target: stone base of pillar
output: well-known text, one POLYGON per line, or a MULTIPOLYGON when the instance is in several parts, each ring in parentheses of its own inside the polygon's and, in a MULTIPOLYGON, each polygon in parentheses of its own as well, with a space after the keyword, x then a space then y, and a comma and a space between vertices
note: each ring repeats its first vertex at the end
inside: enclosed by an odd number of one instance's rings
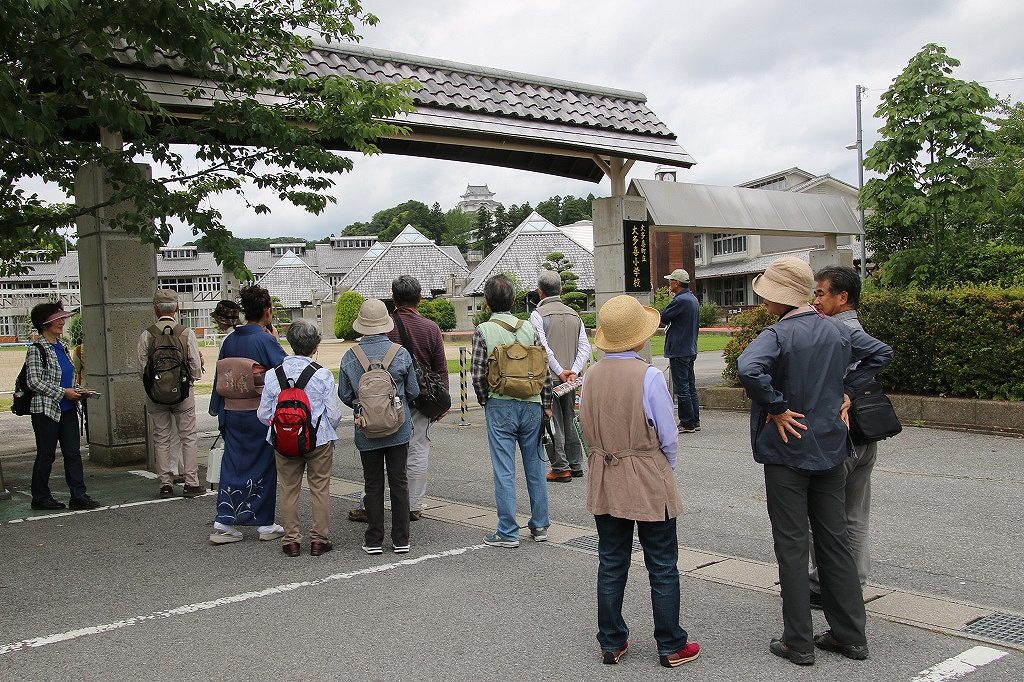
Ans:
POLYGON ((147 464, 148 448, 146 443, 136 443, 138 444, 118 445, 111 446, 95 444, 90 444, 89 460, 93 463, 103 466, 121 466, 133 464, 147 464))

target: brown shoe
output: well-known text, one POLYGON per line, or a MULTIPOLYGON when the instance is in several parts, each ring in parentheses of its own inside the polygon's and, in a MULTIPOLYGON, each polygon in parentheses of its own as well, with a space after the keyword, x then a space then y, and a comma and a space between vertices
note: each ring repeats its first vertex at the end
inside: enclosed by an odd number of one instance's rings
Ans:
POLYGON ((282 549, 285 554, 290 557, 298 557, 301 552, 301 547, 299 542, 290 542, 282 545, 282 549))
POLYGON ((198 485, 194 486, 190 486, 186 485, 183 490, 183 498, 193 498, 204 495, 207 491, 203 486, 198 485))
POLYGON ((310 544, 310 552, 311 556, 320 556, 333 550, 333 545, 331 542, 321 541, 312 541, 310 544))
POLYGON ((349 510, 348 514, 348 518, 350 521, 368 523, 368 518, 365 509, 359 508, 354 508, 349 510))
POLYGON ((547 475, 547 481, 552 482, 570 482, 572 479, 572 475, 571 471, 550 471, 547 475))

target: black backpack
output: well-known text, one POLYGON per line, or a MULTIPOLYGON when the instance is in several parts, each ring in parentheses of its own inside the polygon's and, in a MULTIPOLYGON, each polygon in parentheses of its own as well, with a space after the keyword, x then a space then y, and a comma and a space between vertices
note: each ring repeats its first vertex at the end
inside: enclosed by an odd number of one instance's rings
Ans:
MULTIPOLYGON (((27 367, 27 363, 23 366, 16 380, 11 409, 12 413, 19 416, 26 416, 31 414, 31 402, 34 395, 27 385, 26 373, 27 367)), ((47 355, 45 349, 38 343, 33 343, 32 346, 36 346, 39 350, 44 369, 47 365, 47 355)))
POLYGON ((186 327, 180 324, 169 326, 154 324, 149 328, 150 338, 147 360, 143 375, 143 382, 147 394, 154 403, 166 405, 178 404, 190 395, 190 377, 185 336, 186 327))

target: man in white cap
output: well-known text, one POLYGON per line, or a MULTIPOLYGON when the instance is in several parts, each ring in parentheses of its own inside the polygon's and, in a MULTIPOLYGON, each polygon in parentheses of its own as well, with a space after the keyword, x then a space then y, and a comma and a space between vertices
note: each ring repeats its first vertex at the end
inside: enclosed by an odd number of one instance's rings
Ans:
POLYGON ((858 660, 868 658, 863 599, 856 565, 848 544, 845 505, 845 460, 852 454, 844 411, 844 394, 853 395, 892 359, 892 348, 863 332, 826 317, 808 304, 815 281, 809 264, 795 257, 783 257, 772 263, 764 274, 754 278, 753 290, 764 299, 768 312, 781 318, 758 335, 738 358, 738 376, 752 402, 750 428, 754 460, 764 465, 767 505, 779 569, 784 625, 782 637, 770 641, 770 652, 801 666, 815 663, 815 647, 858 660), (813 530, 813 544, 819 572, 822 604, 830 630, 814 637, 808 572, 809 528, 813 530))
MULTIPOLYGON (((194 393, 190 390, 185 398, 174 404, 160 404, 147 395, 146 407, 153 429, 152 435, 154 459, 160 486, 158 495, 162 498, 173 497, 174 471, 177 465, 171 454, 171 438, 172 428, 177 430, 180 442, 184 476, 183 496, 189 498, 205 494, 205 487, 200 484, 197 474, 197 431, 194 393)), ((153 299, 156 322, 140 334, 137 346, 137 354, 140 370, 144 374, 148 363, 156 348, 157 336, 167 334, 172 338, 168 340, 176 348, 187 368, 189 386, 202 375, 202 361, 194 330, 178 323, 179 301, 176 291, 164 289, 156 292, 153 299)))
POLYGON ((700 430, 699 399, 695 382, 694 366, 697 354, 697 339, 699 327, 699 303, 689 287, 690 277, 685 269, 677 269, 665 277, 673 298, 660 315, 661 324, 666 325, 664 355, 669 360, 673 386, 678 406, 678 433, 691 433, 700 430))
POLYGON ((615 664, 628 648, 628 628, 622 616, 622 602, 633 551, 633 533, 636 526, 650 580, 655 637, 662 666, 674 668, 699 656, 700 644, 688 640, 688 633, 679 625, 680 593, 678 566, 677 518, 682 509, 673 471, 677 462, 677 433, 671 400, 663 374, 640 358, 638 351, 660 326, 659 311, 642 305, 633 297, 622 295, 610 299, 599 311, 595 345, 607 354, 586 374, 581 400, 581 421, 590 450, 587 510, 594 514, 599 537, 598 602, 598 640, 605 664, 615 664))

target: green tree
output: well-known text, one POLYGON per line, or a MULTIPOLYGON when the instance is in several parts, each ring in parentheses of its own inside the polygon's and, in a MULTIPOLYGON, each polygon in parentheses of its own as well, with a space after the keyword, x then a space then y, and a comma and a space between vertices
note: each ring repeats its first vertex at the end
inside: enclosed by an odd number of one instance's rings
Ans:
POLYGON ((422 229, 423 233, 436 243, 442 243, 442 239, 446 228, 445 215, 438 202, 434 202, 427 217, 422 224, 422 229))
POLYGON ((278 327, 283 324, 291 323, 290 315, 284 307, 282 302, 278 296, 272 296, 272 321, 274 326, 278 327))
POLYGON ((595 197, 592 193, 585 198, 578 198, 571 195, 566 197, 562 200, 559 221, 555 225, 568 225, 583 220, 590 220, 592 216, 592 203, 595 197))
POLYGON ((432 220, 430 207, 419 201, 410 199, 395 206, 381 210, 375 213, 369 223, 358 222, 350 224, 341 233, 346 236, 371 235, 377 235, 380 241, 389 242, 408 225, 421 228, 432 220))
POLYGON ((352 161, 325 148, 344 148, 367 154, 380 152, 373 142, 380 136, 402 134, 406 129, 383 121, 411 108, 411 82, 379 83, 346 76, 322 79, 310 74, 302 57, 316 39, 331 43, 358 40, 357 26, 377 23, 357 0, 227 2, 159 0, 3 0, 0 37, 0 274, 25 271, 20 255, 24 249, 59 246, 59 230, 102 206, 51 201, 25 185, 26 180, 41 180, 72 196, 76 170, 89 163, 101 168, 112 189, 107 202, 132 201, 134 207, 111 218, 113 224, 156 246, 167 243, 175 219, 203 237, 219 261, 242 277, 249 274, 228 242, 231 232, 209 200, 224 193, 237 193, 256 214, 269 213, 269 207, 246 199, 246 186, 254 185, 315 214, 335 199, 335 175, 352 170, 352 161), (180 96, 196 104, 194 117, 176 117, 116 66, 130 56, 140 62, 155 62, 201 80, 202 87, 181 90, 180 96), (124 150, 105 147, 98 142, 100 129, 123 134, 124 150), (136 159, 153 159, 163 175, 147 180, 139 176, 136 159), (176 144, 192 145, 200 165, 183 158, 176 144), (213 92, 219 101, 204 109, 213 92))
POLYGON ((560 225, 562 205, 562 198, 557 195, 539 203, 536 208, 537 213, 538 213, 554 225, 560 225))
POLYGON ((455 329, 457 321, 454 307, 450 300, 443 298, 434 298, 436 299, 422 301, 419 308, 421 314, 437 323, 439 327, 442 331, 451 331, 455 329))
POLYGON ((971 165, 975 159, 991 155, 997 144, 986 114, 998 104, 983 86, 954 78, 951 73, 961 62, 947 55, 946 48, 929 43, 915 56, 882 96, 876 115, 885 122, 880 130, 881 138, 868 152, 863 165, 883 177, 870 179, 862 192, 861 205, 872 212, 866 226, 867 235, 880 261, 905 248, 927 246, 938 252, 955 242, 974 238, 977 225, 992 194, 992 174, 971 165))
POLYGON ((586 294, 577 290, 578 275, 571 270, 575 266, 562 252, 551 252, 541 265, 544 268, 558 273, 562 282, 561 295, 561 300, 567 305, 578 311, 586 308, 586 294))
POLYGON ((1024 246, 1024 101, 1014 104, 1002 103, 994 132, 997 143, 996 152, 981 164, 992 173, 998 195, 991 203, 983 224, 988 237, 999 243, 1024 246))
POLYGON ((496 241, 497 236, 493 217, 486 207, 481 206, 475 215, 474 232, 475 239, 474 243, 474 247, 482 251, 485 256, 497 245, 498 241, 496 241))
POLYGON ((473 235, 473 231, 475 224, 475 216, 464 212, 454 207, 444 214, 445 227, 439 244, 458 246, 464 254, 468 251, 473 235))
POLYGON ((346 291, 339 295, 336 304, 334 325, 335 337, 339 339, 352 340, 358 337, 359 333, 354 331, 352 324, 358 316, 359 310, 366 298, 354 291, 346 291))
POLYGON ((519 226, 522 222, 526 220, 533 211, 531 204, 527 202, 520 206, 514 204, 506 209, 506 214, 508 222, 512 230, 519 226))

